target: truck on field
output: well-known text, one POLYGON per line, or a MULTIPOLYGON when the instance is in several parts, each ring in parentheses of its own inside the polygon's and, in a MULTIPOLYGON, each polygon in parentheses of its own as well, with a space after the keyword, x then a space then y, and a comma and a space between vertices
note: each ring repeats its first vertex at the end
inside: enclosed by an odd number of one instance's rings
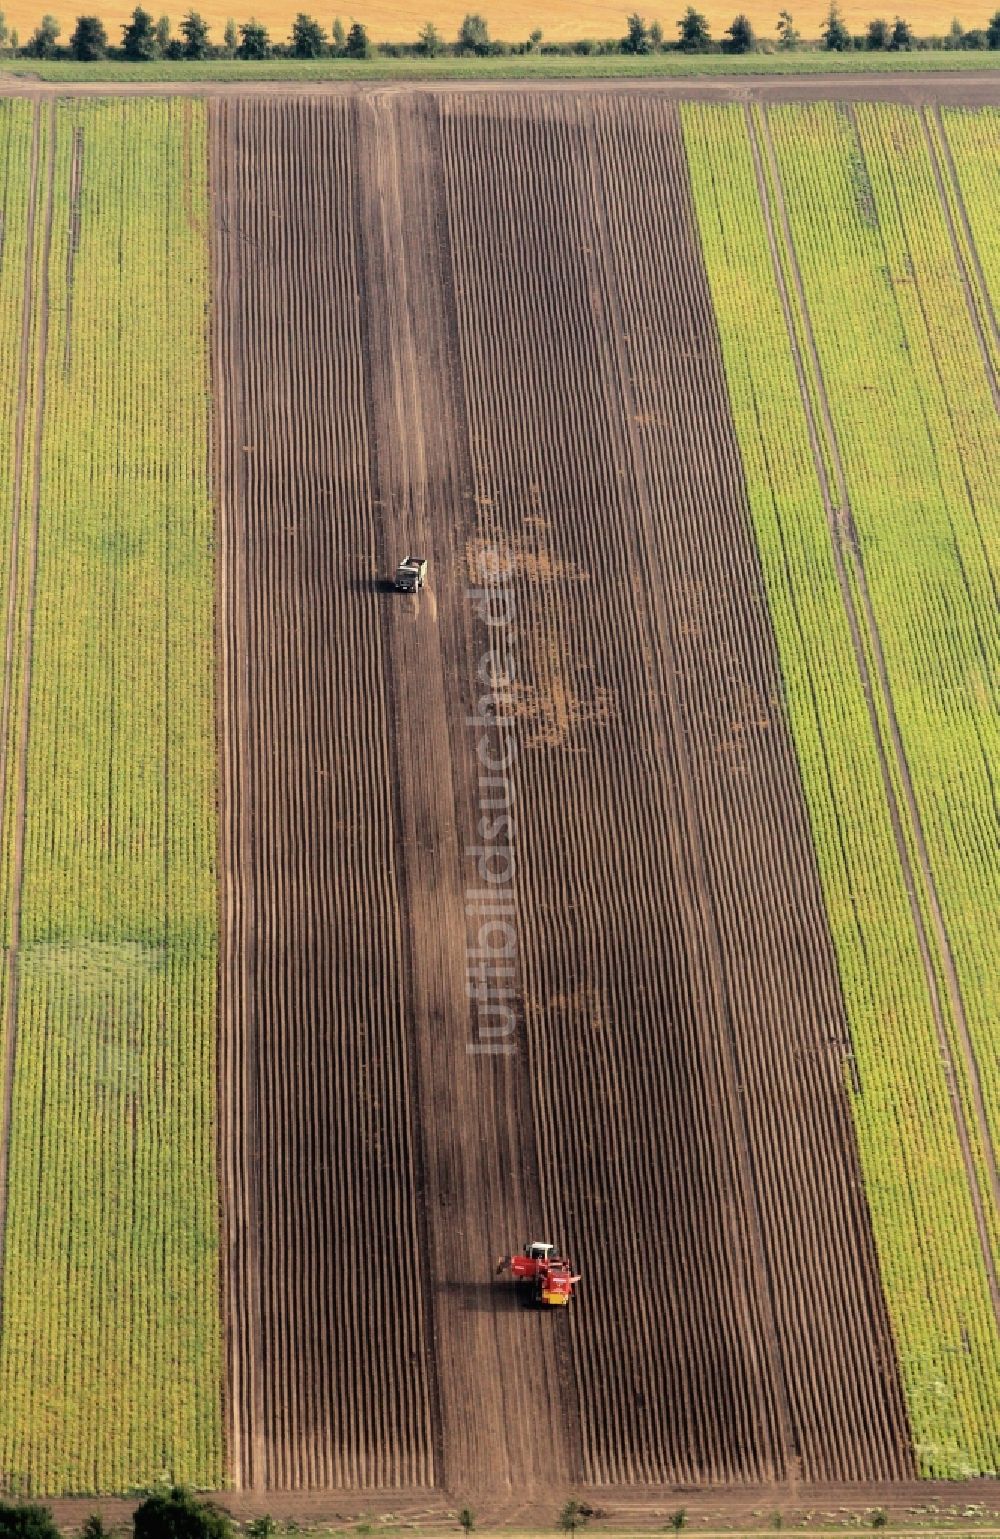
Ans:
POLYGON ((397 590, 405 592, 417 592, 424 587, 425 583, 428 563, 426 558, 408 555, 400 563, 395 574, 395 586, 397 590))

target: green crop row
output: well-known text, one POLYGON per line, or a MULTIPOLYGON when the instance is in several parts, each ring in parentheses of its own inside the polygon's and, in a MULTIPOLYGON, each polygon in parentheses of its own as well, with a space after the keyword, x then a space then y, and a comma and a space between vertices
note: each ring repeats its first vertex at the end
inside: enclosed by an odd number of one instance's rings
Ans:
MULTIPOLYGON (((791 222, 845 471, 890 687, 990 1122, 978 1143, 1000 1131, 1000 1066, 993 1036, 1000 1009, 993 918, 1000 910, 1000 860, 994 768, 1000 761, 1000 612, 997 607, 1000 537, 996 519, 995 466, 1000 460, 1000 430, 980 340, 972 321, 954 233, 949 229, 921 116, 911 109, 861 106, 855 112, 829 106, 794 114, 778 109, 771 116, 791 222), (844 307, 834 290, 842 284, 853 300, 844 307)), ((1000 1224, 994 1202, 988 1199, 985 1211, 1000 1224)))
MULTIPOLYGON (((927 978, 847 613, 861 597, 841 581, 802 396, 814 403, 820 387, 813 374, 764 133, 757 167, 750 121, 739 107, 686 105, 682 111, 698 221, 718 320, 733 411, 852 1036, 859 1087, 850 1087, 869 1204, 922 1473, 950 1477, 1000 1469, 1000 1336, 932 1005, 944 968, 927 978)), ((995 1115, 995 1063, 987 1064, 991 978, 984 973, 997 833, 982 799, 984 762, 974 730, 986 732, 989 647, 988 564, 975 532, 997 427, 985 411, 988 388, 920 121, 915 114, 880 105, 852 114, 827 106, 773 108, 768 117, 825 388, 843 461, 892 692, 987 1098, 995 1115), (954 392, 965 370, 968 419, 958 421, 954 392)), ((985 1146, 964 1079, 960 1103, 976 1144, 975 1171, 984 1180, 985 1146)), ((952 1020, 951 1050, 962 1059, 952 1020)), ((887 733, 884 701, 875 714, 887 733)))
MULTIPOLYGON (((44 385, 40 456, 25 478, 16 652, 4 814, 5 868, 0 897, 6 940, 17 939, 14 1064, 0 1341, 0 1466, 7 1482, 29 1492, 116 1491, 168 1477, 207 1486, 223 1480, 214 1105, 217 937, 212 562, 213 516, 208 482, 207 225, 205 118, 199 103, 106 101, 40 108, 33 338, 27 444, 44 385), (37 552, 33 580, 29 537, 37 506, 37 552)), ((4 105, 9 186, 21 187, 27 173, 32 109, 4 105)), ((24 197, 7 202, 5 228, 24 253, 24 197)), ((4 420, 4 456, 11 454, 11 424, 4 420)), ((17 288, 5 261, 1 278, 17 288)))
POLYGON ((992 341, 995 359, 1000 368, 1000 337, 997 330, 997 318, 1000 314, 1000 239, 998 235, 997 188, 1000 183, 1000 108, 994 107, 973 111, 962 109, 942 109, 941 122, 944 133, 943 151, 957 181, 964 211, 976 249, 981 275, 991 302, 992 317, 987 316, 984 324, 988 340, 992 341))

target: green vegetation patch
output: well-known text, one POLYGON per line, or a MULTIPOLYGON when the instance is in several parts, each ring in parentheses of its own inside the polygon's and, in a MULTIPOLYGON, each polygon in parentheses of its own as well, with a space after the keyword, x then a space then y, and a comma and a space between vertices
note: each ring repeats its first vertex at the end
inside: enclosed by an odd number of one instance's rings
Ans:
POLYGON ((6 404, 1 454, 5 582, 12 569, 15 619, 5 763, 0 923, 16 961, 2 973, 4 1016, 15 1030, 0 1350, 0 1466, 7 1484, 25 1493, 128 1490, 166 1476, 209 1487, 223 1481, 217 1203, 214 1138, 217 927, 213 635, 213 514, 208 481, 208 227, 205 111, 200 103, 159 100, 0 106, 0 187, 5 187, 0 356, 7 378, 24 381, 23 470, 14 526, 10 517, 18 413, 6 404), (34 197, 27 368, 20 368, 25 242, 34 197))
MULTIPOLYGON (((996 657, 997 608, 989 603, 989 552, 984 536, 989 463, 1000 456, 986 375, 919 114, 898 108, 781 107, 749 117, 740 106, 687 106, 682 109, 695 201, 793 729, 852 1033, 855 1072, 848 1079, 871 1212, 921 1471, 937 1478, 995 1473, 1000 1465, 1000 1338, 986 1274, 990 1243, 975 1221, 974 1191, 986 1200, 985 1131, 976 1120, 954 1020, 944 1010, 975 1167, 971 1178, 963 1158, 931 996, 943 990, 941 954, 930 981, 923 963, 858 661, 848 626, 848 605, 835 568, 835 544, 808 430, 803 393, 824 436, 806 326, 781 225, 779 192, 783 191, 867 575, 899 722, 991 1113, 996 1114, 996 1065, 988 1063, 995 980, 982 966, 995 922, 998 839, 984 798, 985 742, 995 743, 997 717, 989 725, 985 659, 996 657), (770 171, 768 124, 776 143, 780 185, 770 171)), ((819 458, 838 502, 828 443, 819 458)), ((998 184, 989 187, 995 225, 998 184)), ((925 892, 918 900, 932 934, 925 892)), ((875 712, 887 733, 885 702, 875 712)))

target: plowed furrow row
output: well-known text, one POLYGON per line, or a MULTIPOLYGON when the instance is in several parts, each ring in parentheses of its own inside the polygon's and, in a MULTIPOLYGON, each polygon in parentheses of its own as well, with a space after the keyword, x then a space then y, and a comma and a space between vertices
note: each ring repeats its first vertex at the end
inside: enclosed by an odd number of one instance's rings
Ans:
POLYGON ((369 491, 352 190, 355 173, 343 104, 221 105, 214 119, 221 198, 217 247, 223 308, 217 353, 225 415, 220 426, 228 638, 223 686, 231 784, 225 856, 237 879, 228 886, 226 1024, 230 1081, 227 1110, 232 1451, 235 1478, 249 1485, 385 1487, 422 1484, 433 1479, 409 1065, 391 824, 386 712, 377 610, 361 596, 372 580, 375 535, 369 491))

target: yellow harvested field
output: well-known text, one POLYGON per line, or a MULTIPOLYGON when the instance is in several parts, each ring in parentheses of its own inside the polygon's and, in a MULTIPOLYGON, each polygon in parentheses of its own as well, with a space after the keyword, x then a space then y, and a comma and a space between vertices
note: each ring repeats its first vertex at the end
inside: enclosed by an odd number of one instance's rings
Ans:
MULTIPOLYGON (((426 20, 432 19, 446 38, 453 38, 466 11, 478 8, 487 18, 493 36, 512 42, 524 39, 537 26, 551 40, 623 36, 629 6, 593 0, 524 0, 501 6, 478 5, 472 0, 405 0, 401 3, 373 0, 353 13, 341 12, 345 25, 356 19, 364 23, 375 40, 412 40, 426 20)), ((873 16, 903 14, 919 35, 945 34, 956 12, 954 0, 895 0, 879 5, 878 0, 846 1, 841 6, 849 27, 861 32, 873 16)), ((328 29, 337 11, 326 12, 305 0, 263 1, 254 12, 251 0, 234 12, 224 4, 208 3, 200 7, 219 42, 227 17, 233 13, 238 23, 252 13, 270 27, 274 41, 285 41, 294 16, 300 8, 313 12, 328 29)), ((744 10, 762 36, 774 36, 782 0, 707 0, 698 7, 708 18, 714 35, 721 35, 739 10, 744 10)), ((8 21, 25 39, 46 10, 54 10, 68 37, 75 14, 39 0, 9 0, 4 8, 8 21)), ((796 25, 804 37, 818 37, 828 6, 828 0, 810 0, 806 5, 787 0, 796 25)), ((681 0, 652 0, 638 7, 648 20, 659 19, 669 39, 676 37, 676 21, 685 7, 681 0)), ((997 0, 981 0, 975 9, 959 4, 959 18, 965 27, 985 26, 997 0)), ((111 7, 94 6, 104 18, 112 41, 119 42, 119 27, 132 9, 131 4, 111 7)), ((186 4, 167 11, 176 26, 186 8, 186 4)), ((161 8, 150 5, 155 14, 162 14, 161 8)))

